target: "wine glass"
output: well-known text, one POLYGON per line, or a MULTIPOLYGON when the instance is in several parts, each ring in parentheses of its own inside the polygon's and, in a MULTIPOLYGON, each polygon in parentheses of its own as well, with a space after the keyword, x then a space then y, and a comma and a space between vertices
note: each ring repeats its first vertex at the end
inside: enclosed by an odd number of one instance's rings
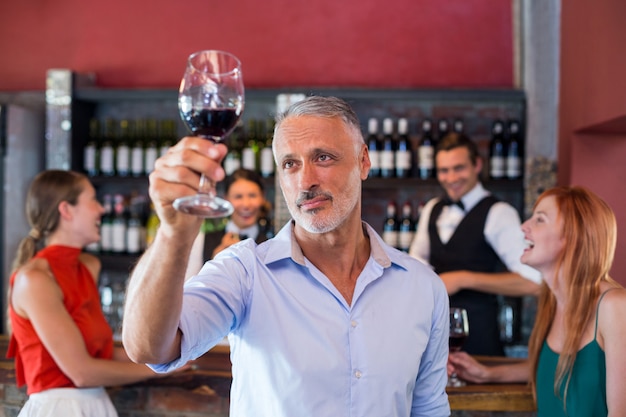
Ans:
MULTIPOLYGON (((188 59, 186 69, 180 85, 178 104, 181 117, 193 134, 214 142, 220 142, 233 130, 242 114, 244 106, 244 88, 240 61, 233 55, 227 52, 216 50, 203 50, 190 55, 188 59)), ((216 196, 215 182, 201 175, 198 193, 192 196, 182 197, 175 200, 173 205, 177 210, 206 218, 227 217, 233 212, 233 205, 226 200, 216 196)))
MULTIPOLYGON (((460 351, 469 333, 469 325, 467 311, 462 308, 451 307, 450 310, 450 323, 449 346, 449 352, 456 352, 460 351)), ((447 386, 452 387, 457 387, 466 386, 465 382, 458 378, 457 373, 452 373, 449 378, 447 386)))

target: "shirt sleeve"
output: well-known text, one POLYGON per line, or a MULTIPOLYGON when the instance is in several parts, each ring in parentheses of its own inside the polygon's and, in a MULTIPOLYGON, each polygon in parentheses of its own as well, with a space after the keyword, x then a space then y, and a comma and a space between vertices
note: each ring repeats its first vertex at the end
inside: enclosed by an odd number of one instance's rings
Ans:
POLYGON ((485 226, 485 237, 494 250, 498 255, 509 271, 518 273, 523 277, 532 281, 538 284, 542 281, 541 274, 535 269, 522 263, 520 259, 525 248, 525 242, 518 213, 510 204, 503 202, 498 202, 492 206, 487 216, 485 226))
POLYGON ((446 391, 447 379, 447 363, 449 344, 448 340, 449 334, 449 299, 445 287, 440 279, 436 278, 433 281, 433 311, 430 337, 421 361, 417 380, 414 389, 411 417, 446 417, 450 415, 450 409, 448 397, 446 391))
POLYGON ((183 308, 179 322, 179 327, 182 333, 180 357, 168 363, 148 365, 156 372, 168 372, 184 365, 190 360, 198 358, 224 339, 227 334, 241 322, 242 317, 245 313, 245 302, 248 296, 251 285, 251 274, 247 273, 254 254, 250 247, 255 242, 246 242, 232 246, 226 251, 221 252, 215 260, 206 263, 197 275, 186 281, 183 296, 183 308))
POLYGON ((428 230, 428 225, 431 212, 433 207, 438 200, 436 198, 430 200, 424 207, 418 220, 418 224, 415 236, 409 250, 409 254, 413 257, 419 260, 425 264, 430 265, 429 261, 430 255, 430 244, 428 230))

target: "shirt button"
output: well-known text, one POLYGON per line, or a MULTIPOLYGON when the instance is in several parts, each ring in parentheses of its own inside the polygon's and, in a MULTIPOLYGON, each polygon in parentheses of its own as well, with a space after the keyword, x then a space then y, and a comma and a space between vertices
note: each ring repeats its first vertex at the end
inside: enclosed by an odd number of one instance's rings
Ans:
POLYGON ((361 371, 357 370, 356 372, 355 370, 355 377, 358 379, 360 379, 362 375, 361 371))
POLYGON ((354 328, 357 326, 357 322, 354 320, 352 320, 351 323, 351 327, 354 328))

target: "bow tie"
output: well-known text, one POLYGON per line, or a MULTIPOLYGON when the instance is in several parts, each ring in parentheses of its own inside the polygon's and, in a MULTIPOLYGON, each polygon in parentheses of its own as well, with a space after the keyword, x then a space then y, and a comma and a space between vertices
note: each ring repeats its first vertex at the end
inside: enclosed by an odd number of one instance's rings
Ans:
POLYGON ((448 196, 446 196, 441 200, 443 204, 447 206, 450 205, 455 205, 462 209, 464 212, 465 210, 465 208, 463 203, 461 200, 455 201, 451 200, 448 196))

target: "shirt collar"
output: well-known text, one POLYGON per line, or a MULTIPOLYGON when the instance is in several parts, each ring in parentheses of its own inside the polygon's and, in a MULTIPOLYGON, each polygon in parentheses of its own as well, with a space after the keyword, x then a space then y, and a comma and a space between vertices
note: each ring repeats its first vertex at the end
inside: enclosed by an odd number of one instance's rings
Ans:
POLYGON ((483 186, 479 181, 469 192, 462 196, 460 200, 461 200, 464 206, 466 212, 468 212, 486 196, 490 194, 483 186))
MULTIPOLYGON (((306 266, 304 255, 294 236, 294 224, 292 219, 276 234, 276 236, 268 242, 269 246, 264 261, 267 264, 291 257, 295 263, 306 266)), ((401 258, 402 253, 394 250, 383 243, 382 239, 370 225, 362 221, 364 231, 369 236, 371 249, 370 256, 379 264, 384 268, 391 266, 392 263, 398 264, 406 268, 401 258)))

